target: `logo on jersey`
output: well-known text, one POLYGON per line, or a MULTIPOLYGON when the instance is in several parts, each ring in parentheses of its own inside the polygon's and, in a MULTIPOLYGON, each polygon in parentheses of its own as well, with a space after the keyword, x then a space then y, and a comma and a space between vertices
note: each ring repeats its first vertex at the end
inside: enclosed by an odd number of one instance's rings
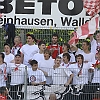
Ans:
POLYGON ((30 78, 31 83, 32 82, 35 82, 36 80, 36 78, 33 74, 30 78))
POLYGON ((3 74, 3 70, 1 68, 0 70, 0 74, 3 74))

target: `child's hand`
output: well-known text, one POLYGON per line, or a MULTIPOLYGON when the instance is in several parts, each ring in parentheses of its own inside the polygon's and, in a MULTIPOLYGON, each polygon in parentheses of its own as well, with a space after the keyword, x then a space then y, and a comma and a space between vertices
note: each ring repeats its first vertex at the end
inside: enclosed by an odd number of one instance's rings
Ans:
POLYGON ((30 83, 35 86, 39 84, 38 83, 32 82, 30 83))

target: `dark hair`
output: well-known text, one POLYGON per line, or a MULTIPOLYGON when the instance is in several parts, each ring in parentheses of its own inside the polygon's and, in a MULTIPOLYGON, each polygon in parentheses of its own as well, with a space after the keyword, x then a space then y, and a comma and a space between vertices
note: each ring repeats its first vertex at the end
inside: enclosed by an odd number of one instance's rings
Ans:
POLYGON ((46 44, 44 41, 40 41, 38 44, 38 46, 41 46, 43 44, 47 45, 46 44))
POLYGON ((20 58, 21 56, 21 54, 16 54, 15 57, 19 56, 20 58))
POLYGON ((31 60, 30 63, 31 66, 35 65, 33 64, 37 64, 39 63, 35 60, 31 60))
POLYGON ((77 63, 77 58, 80 57, 81 57, 82 61, 84 61, 84 56, 81 54, 79 54, 75 56, 76 61, 77 63))
POLYGON ((70 53, 65 53, 64 52, 63 57, 66 56, 68 60, 69 62, 71 57, 69 54, 70 53))
POLYGON ((17 38, 19 38, 21 42, 21 36, 15 36, 14 39, 17 38))
POLYGON ((60 58, 62 57, 58 56, 54 59, 62 59, 60 58))
POLYGON ((6 46, 6 45, 10 47, 10 50, 11 48, 10 44, 6 43, 4 43, 4 46, 6 46))
POLYGON ((2 86, 4 87, 0 87, 0 94, 2 94, 6 91, 6 87, 2 86))
POLYGON ((59 38, 58 34, 56 33, 55 33, 51 36, 54 37, 52 36, 59 38))
POLYGON ((0 53, 1 56, 4 61, 5 56, 4 53, 0 53))
POLYGON ((46 49, 45 48, 44 53, 48 53, 51 57, 51 51, 48 49, 46 49))
POLYGON ((86 40, 82 41, 85 42, 87 46, 90 46, 90 42, 86 40))
POLYGON ((63 45, 67 46, 68 50, 70 49, 70 45, 67 43, 63 43, 63 45))
POLYGON ((33 34, 29 34, 25 35, 28 37, 29 36, 33 38, 31 39, 35 39, 34 40, 37 44, 37 40, 33 34))

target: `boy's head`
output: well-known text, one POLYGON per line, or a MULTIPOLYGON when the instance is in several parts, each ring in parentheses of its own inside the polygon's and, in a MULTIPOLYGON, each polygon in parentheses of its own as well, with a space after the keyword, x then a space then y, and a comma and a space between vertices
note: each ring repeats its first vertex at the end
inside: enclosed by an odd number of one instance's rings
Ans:
POLYGON ((20 44, 21 42, 21 37, 19 36, 15 36, 14 41, 14 43, 16 46, 20 44))
POLYGON ((60 66, 61 62, 61 57, 57 56, 54 62, 56 66, 57 65, 60 66))
POLYGON ((16 54, 15 57, 15 64, 20 64, 21 62, 21 55, 20 54, 16 54))
POLYGON ((4 96, 7 96, 8 92, 8 89, 7 88, 3 86, 4 87, 0 87, 0 94, 4 96))
POLYGON ((89 41, 85 40, 82 42, 82 47, 83 51, 88 49, 89 50, 91 46, 89 41))
POLYGON ((7 54, 9 54, 11 49, 10 44, 6 43, 4 45, 4 52, 7 54))
POLYGON ((38 66, 38 62, 36 60, 32 60, 31 62, 30 60, 30 65, 32 66, 32 70, 35 71, 37 70, 38 66))
POLYGON ((63 53, 64 52, 68 51, 66 52, 68 52, 70 48, 70 45, 68 43, 64 43, 62 46, 63 53))
POLYGON ((3 54, 5 53, 0 53, 0 61, 4 62, 5 55, 3 54))
POLYGON ((35 42, 37 42, 37 41, 33 34, 28 34, 26 35, 27 37, 27 42, 30 46, 31 45, 35 42))
POLYGON ((84 60, 84 56, 81 54, 80 54, 76 55, 75 59, 76 57, 76 62, 80 64, 82 64, 84 60))
POLYGON ((59 38, 57 33, 56 33, 52 35, 52 42, 53 44, 57 44, 58 40, 58 38, 59 38))
POLYGON ((51 51, 49 49, 45 49, 44 52, 44 59, 47 60, 49 59, 51 55, 51 51))
POLYGON ((38 44, 38 48, 43 51, 46 49, 46 45, 44 41, 40 41, 38 44))
POLYGON ((63 56, 63 61, 64 63, 68 63, 70 61, 71 55, 70 57, 69 53, 64 53, 63 56))

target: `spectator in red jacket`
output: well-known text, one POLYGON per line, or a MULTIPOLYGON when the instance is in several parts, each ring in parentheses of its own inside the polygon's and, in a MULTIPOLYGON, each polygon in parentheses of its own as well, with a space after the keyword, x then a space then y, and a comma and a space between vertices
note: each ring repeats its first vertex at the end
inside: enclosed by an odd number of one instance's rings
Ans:
POLYGON ((6 87, 0 87, 0 100, 7 100, 8 90, 6 87))
POLYGON ((50 49, 50 50, 52 54, 52 58, 55 59, 58 55, 62 53, 62 48, 58 43, 58 38, 59 40, 58 34, 53 34, 52 37, 52 41, 51 45, 50 45, 46 48, 50 49))

